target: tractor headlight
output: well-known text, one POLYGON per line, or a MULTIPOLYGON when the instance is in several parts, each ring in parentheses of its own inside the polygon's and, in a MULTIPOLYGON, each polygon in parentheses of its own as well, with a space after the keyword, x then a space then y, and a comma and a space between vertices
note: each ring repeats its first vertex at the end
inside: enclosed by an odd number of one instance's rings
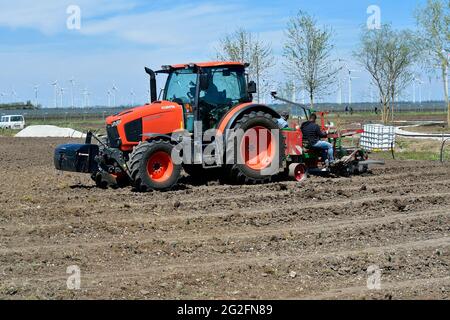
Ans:
POLYGON ((112 127, 116 127, 121 123, 121 119, 114 121, 111 125, 112 127))

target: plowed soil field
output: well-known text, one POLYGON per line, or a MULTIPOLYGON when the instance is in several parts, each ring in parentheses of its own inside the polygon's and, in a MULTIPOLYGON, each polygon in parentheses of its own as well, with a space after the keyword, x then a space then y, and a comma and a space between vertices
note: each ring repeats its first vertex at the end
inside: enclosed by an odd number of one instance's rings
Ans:
POLYGON ((450 166, 433 162, 391 161, 383 167, 374 167, 370 174, 348 178, 312 177, 302 184, 283 182, 254 186, 221 185, 215 181, 199 186, 184 177, 176 190, 164 193, 136 193, 132 189, 104 190, 95 188, 89 176, 57 172, 53 166, 53 148, 68 140, 0 138, 0 299, 95 299, 229 299, 450 299, 450 166), (67 290, 67 267, 77 265, 81 272, 81 290, 67 290), (371 267, 381 269, 380 290, 366 285, 370 276, 366 270, 371 267))

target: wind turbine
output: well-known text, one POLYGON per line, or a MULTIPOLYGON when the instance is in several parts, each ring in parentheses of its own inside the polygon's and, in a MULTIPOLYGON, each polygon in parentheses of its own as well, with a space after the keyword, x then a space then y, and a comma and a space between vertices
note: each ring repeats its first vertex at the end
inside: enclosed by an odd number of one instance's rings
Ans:
POLYGON ((292 101, 295 103, 297 99, 296 92, 297 88, 296 90, 296 84, 294 79, 292 82, 292 101))
POLYGON ((4 93, 0 93, 0 103, 3 103, 3 98, 7 95, 4 93))
POLYGON ((75 80, 73 76, 69 81, 69 82, 71 85, 71 107, 74 108, 75 106, 74 94, 74 90, 75 80))
POLYGON ((111 91, 109 90, 107 90, 108 105, 109 108, 111 108, 111 91))
POLYGON ((354 70, 349 68, 348 64, 343 59, 339 59, 339 62, 341 62, 347 70, 348 72, 348 81, 349 95, 348 102, 350 106, 352 103, 352 82, 354 79, 358 79, 358 77, 352 77, 352 73, 357 72, 361 72, 358 70, 354 70))
POLYGON ((353 104, 352 103, 352 81, 355 79, 359 79, 359 77, 352 77, 352 72, 357 72, 359 71, 355 70, 348 69, 349 77, 349 105, 353 104))
POLYGON ((15 91, 13 87, 11 89, 11 95, 13 99, 13 102, 17 102, 18 98, 17 92, 15 91))
POLYGON ((87 97, 87 107, 89 108, 91 104, 90 98, 91 94, 89 91, 86 93, 87 97))
POLYGON ((41 85, 36 84, 34 85, 35 101, 35 105, 37 108, 38 104, 38 96, 39 86, 41 85))
POLYGON ((421 104, 423 99, 422 98, 422 84, 424 84, 424 83, 420 78, 414 77, 413 81, 414 89, 414 103, 416 103, 416 84, 418 84, 419 92, 419 103, 421 104))
POLYGON ((64 93, 65 89, 64 88, 60 88, 60 100, 61 98, 60 103, 61 101, 60 107, 63 108, 64 106, 64 93))
POLYGON ((337 103, 341 105, 342 103, 343 98, 342 93, 343 95, 342 88, 342 82, 341 77, 339 77, 338 90, 337 103))
POLYGON ((58 106, 58 82, 57 80, 54 82, 50 84, 54 87, 54 107, 57 108, 58 106))
POLYGON ((136 95, 133 89, 132 88, 130 93, 131 97, 131 105, 133 108, 135 100, 135 95, 136 95))
POLYGON ((432 77, 430 76, 428 76, 428 102, 431 102, 432 100, 431 95, 432 81, 432 77))
POLYGON ((83 108, 84 108, 88 107, 89 103, 89 93, 87 88, 86 87, 83 91, 82 96, 83 94, 83 99, 84 103, 83 108))
POLYGON ((116 94, 118 90, 118 89, 114 83, 112 87, 113 97, 113 107, 116 107, 116 94))

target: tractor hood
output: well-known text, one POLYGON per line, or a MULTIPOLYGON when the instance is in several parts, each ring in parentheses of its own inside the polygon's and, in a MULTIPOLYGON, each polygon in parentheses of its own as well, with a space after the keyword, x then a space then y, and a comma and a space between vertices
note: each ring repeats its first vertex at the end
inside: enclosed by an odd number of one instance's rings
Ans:
POLYGON ((156 101, 156 102, 133 108, 125 110, 117 114, 110 116, 106 118, 106 125, 116 125, 123 122, 125 123, 134 120, 145 117, 151 115, 156 115, 170 112, 181 109, 182 111, 182 107, 179 104, 168 101, 156 101))
POLYGON ((156 101, 154 103, 126 110, 118 114, 108 117, 106 121, 108 136, 115 135, 114 141, 120 139, 120 143, 116 144, 124 151, 130 150, 141 141, 147 140, 149 136, 158 134, 169 135, 177 131, 184 129, 184 118, 183 107, 176 103, 169 101, 156 101))

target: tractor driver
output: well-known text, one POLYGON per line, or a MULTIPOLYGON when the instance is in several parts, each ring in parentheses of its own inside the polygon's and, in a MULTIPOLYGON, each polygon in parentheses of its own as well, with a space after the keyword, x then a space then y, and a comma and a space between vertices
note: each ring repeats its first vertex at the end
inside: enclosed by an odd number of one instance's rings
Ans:
POLYGON ((304 141, 307 143, 308 147, 309 148, 322 150, 326 164, 334 164, 334 151, 332 143, 320 140, 327 137, 327 133, 322 131, 321 130, 320 126, 316 124, 317 116, 314 112, 310 117, 310 120, 305 122, 301 125, 301 129, 303 136, 304 141))
POLYGON ((200 98, 201 117, 203 122, 204 129, 208 129, 213 128, 215 123, 217 123, 219 119, 216 119, 213 113, 214 110, 218 108, 218 104, 220 103, 221 95, 219 91, 217 86, 212 82, 212 76, 208 88, 204 92, 204 96, 200 98))

